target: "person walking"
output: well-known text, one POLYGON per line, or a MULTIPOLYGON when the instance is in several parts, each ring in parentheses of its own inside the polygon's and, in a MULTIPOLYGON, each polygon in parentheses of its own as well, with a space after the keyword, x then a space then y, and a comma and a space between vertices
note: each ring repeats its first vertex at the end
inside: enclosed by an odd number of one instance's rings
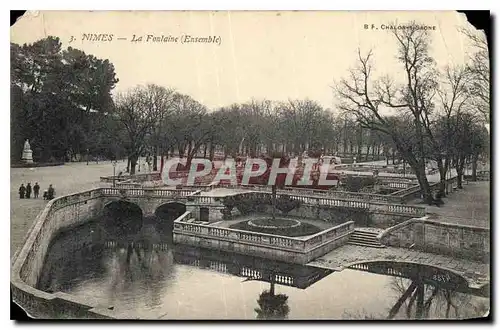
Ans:
POLYGON ((25 186, 23 185, 25 184, 21 184, 20 188, 19 189, 19 193, 20 199, 24 199, 25 194, 26 190, 25 186))
POLYGON ((30 199, 31 195, 32 189, 31 183, 28 183, 26 187, 26 198, 29 199, 30 199))
POLYGON ((53 189, 52 184, 50 184, 48 189, 47 192, 47 198, 48 200, 52 200, 54 198, 55 192, 54 187, 53 189))
POLYGON ((37 181, 33 187, 34 198, 37 199, 39 195, 40 186, 39 185, 37 181))

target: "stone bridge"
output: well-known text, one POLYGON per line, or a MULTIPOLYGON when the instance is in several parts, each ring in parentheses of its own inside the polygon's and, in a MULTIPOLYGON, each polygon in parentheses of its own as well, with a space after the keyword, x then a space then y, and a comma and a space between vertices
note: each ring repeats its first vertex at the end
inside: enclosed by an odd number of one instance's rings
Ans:
POLYGON ((177 203, 186 204, 188 201, 188 197, 198 192, 191 189, 176 190, 137 188, 139 189, 102 188, 102 198, 101 198, 103 207, 105 207, 113 202, 120 201, 125 201, 139 206, 142 211, 143 216, 148 216, 153 215, 158 208, 159 207, 165 204, 172 203, 177 203))

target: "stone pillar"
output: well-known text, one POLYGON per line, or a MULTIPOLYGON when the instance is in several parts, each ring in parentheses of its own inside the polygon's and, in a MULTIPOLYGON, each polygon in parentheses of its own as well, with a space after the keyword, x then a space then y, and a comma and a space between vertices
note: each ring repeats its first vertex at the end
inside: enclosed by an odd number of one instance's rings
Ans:
POLYGON ((413 225, 414 233, 414 240, 415 248, 419 248, 420 249, 425 250, 425 224, 423 223, 416 223, 413 225))

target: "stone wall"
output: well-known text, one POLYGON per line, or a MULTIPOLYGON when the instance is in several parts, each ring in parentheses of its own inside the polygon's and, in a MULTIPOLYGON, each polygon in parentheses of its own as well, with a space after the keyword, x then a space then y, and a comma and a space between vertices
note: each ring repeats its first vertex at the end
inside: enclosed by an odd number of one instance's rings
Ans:
POLYGON ((486 228, 467 226, 436 222, 422 218, 418 219, 412 219, 388 229, 380 235, 381 243, 390 246, 410 248, 421 251, 436 253, 486 262, 488 262, 490 254, 490 231, 486 228))
POLYGON ((200 235, 193 234, 182 232, 184 233, 174 233, 174 242, 177 244, 181 244, 215 250, 238 253, 258 257, 301 264, 306 263, 303 253, 292 250, 288 250, 283 248, 277 248, 269 246, 261 246, 254 244, 242 243, 235 240, 212 237, 203 237, 200 235))
POLYGON ((103 206, 102 194, 100 189, 93 190, 57 198, 49 202, 46 207, 35 220, 26 237, 26 242, 20 250, 14 256, 11 271, 11 287, 14 301, 20 305, 31 316, 43 318, 108 318, 109 316, 102 314, 97 314, 91 310, 97 303, 87 299, 77 298, 67 294, 59 292, 53 294, 41 291, 35 288, 40 276, 51 240, 60 232, 82 224, 89 219, 98 216, 103 206))
POLYGON ((20 276, 28 285, 35 286, 38 280, 45 258, 46 252, 53 237, 62 230, 66 230, 72 227, 86 222, 89 218, 94 217, 101 211, 102 207, 101 200, 93 198, 92 193, 77 195, 66 196, 54 201, 53 205, 45 209, 42 213, 47 212, 43 222, 38 224, 35 228, 40 230, 36 234, 28 238, 31 244, 31 248, 26 255, 26 261, 22 266, 20 270, 20 276))

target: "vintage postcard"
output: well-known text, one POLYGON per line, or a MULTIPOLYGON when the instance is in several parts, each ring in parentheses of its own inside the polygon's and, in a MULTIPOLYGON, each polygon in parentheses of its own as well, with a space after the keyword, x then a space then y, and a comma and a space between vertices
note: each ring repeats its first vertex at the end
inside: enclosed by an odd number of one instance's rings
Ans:
POLYGON ((408 320, 488 318, 490 309, 490 46, 486 31, 472 26, 464 13, 449 11, 27 11, 11 28, 10 58, 11 68, 11 299, 22 313, 36 319, 268 320, 408 320))

